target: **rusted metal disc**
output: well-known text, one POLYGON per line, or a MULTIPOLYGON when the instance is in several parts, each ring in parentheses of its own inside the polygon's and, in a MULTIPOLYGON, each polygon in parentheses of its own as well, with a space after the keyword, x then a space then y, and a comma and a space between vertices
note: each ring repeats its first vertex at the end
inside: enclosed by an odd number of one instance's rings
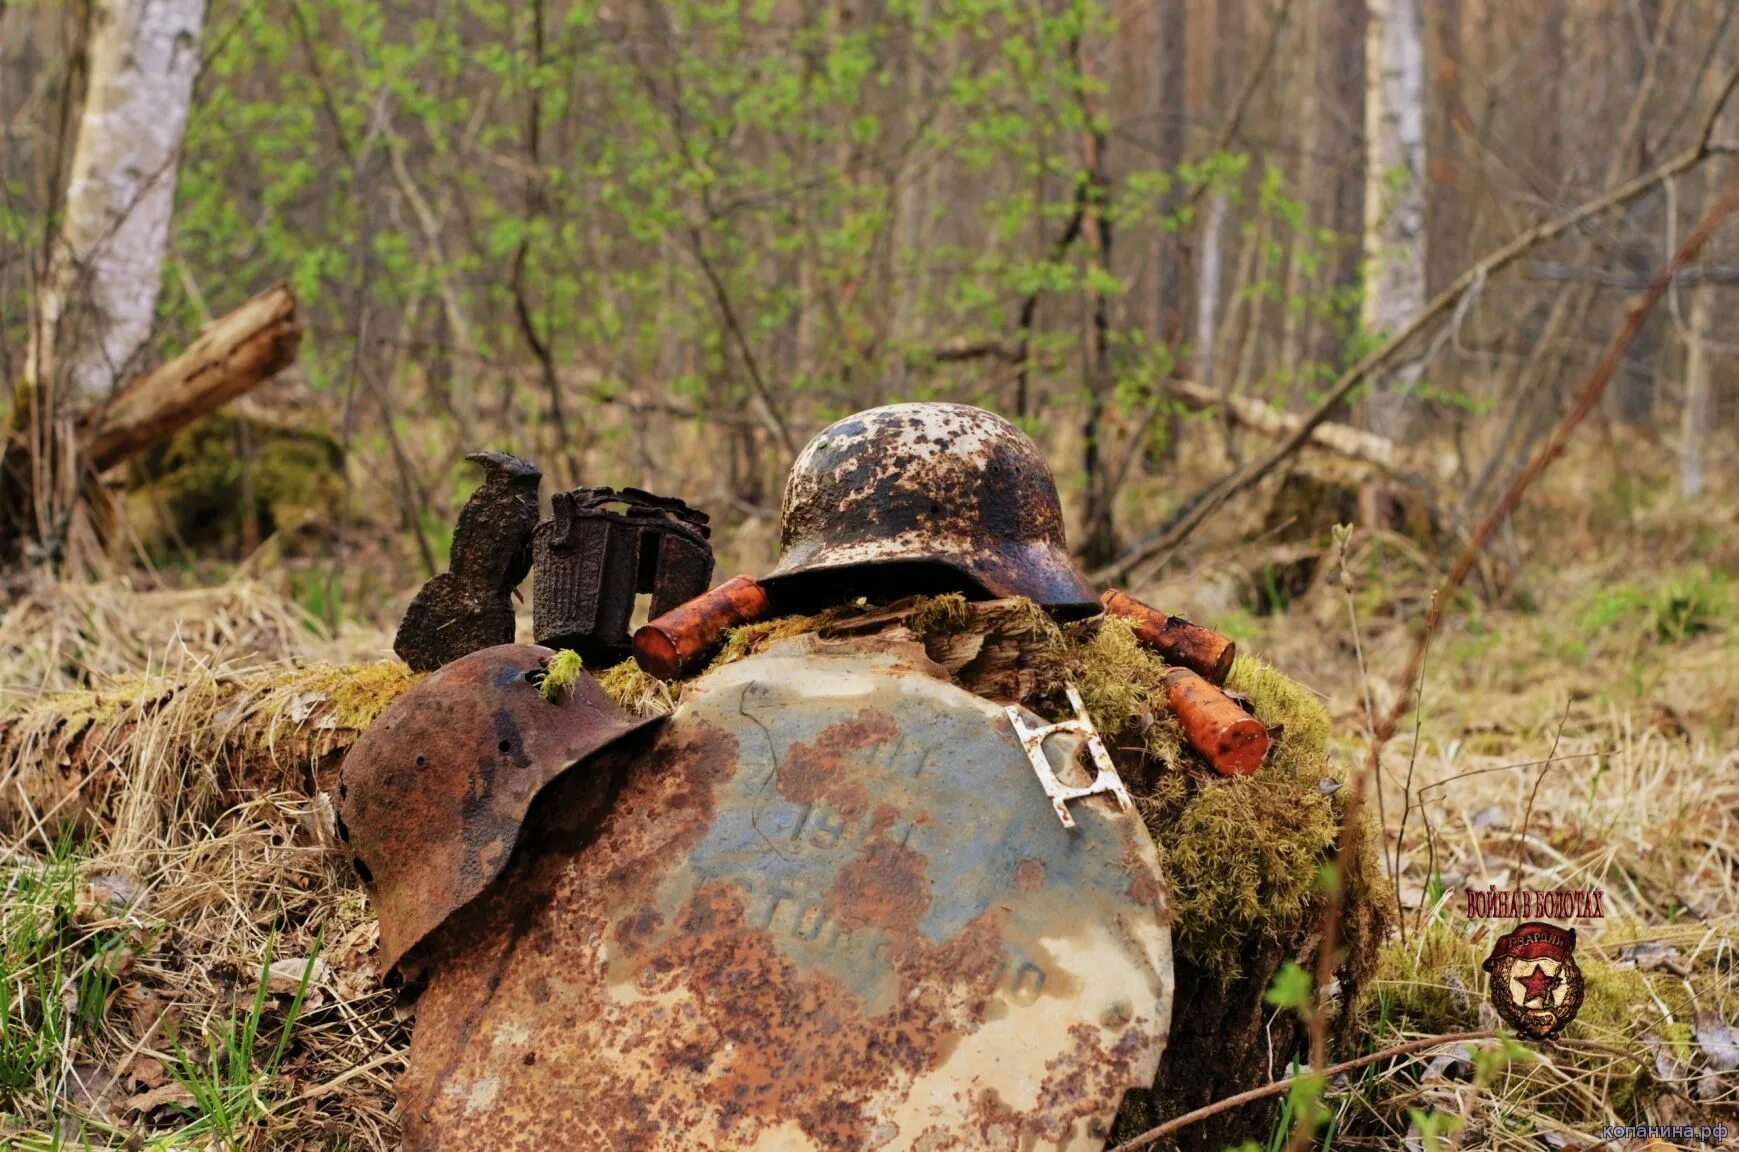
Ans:
MULTIPOLYGON (((647 1152, 768 1150, 1099 1149, 1126 1088, 1151 1084, 1168 1030, 1173 984, 1164 892, 1153 844, 1136 816, 1102 795, 1074 802, 1075 830, 1062 827, 1001 709, 948 683, 916 644, 874 638, 827 642, 809 635, 698 679, 652 745, 608 753, 597 769, 546 791, 512 869, 435 940, 401 1098, 407 1149, 449 1152, 542 1148, 647 1152), (614 768, 622 779, 607 812, 594 824, 581 790, 614 768)), ((1068 773, 1073 737, 1057 736, 1046 746, 1056 772, 1068 773)))

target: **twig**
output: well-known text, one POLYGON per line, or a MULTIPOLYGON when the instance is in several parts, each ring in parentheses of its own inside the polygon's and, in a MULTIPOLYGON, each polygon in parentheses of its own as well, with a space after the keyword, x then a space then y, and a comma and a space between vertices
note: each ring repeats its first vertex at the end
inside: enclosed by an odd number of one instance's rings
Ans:
POLYGON ((1534 805, 1541 785, 1554 764, 1563 731, 1571 710, 1572 699, 1567 696, 1564 712, 1559 721, 1550 750, 1531 790, 1516 840, 1516 856, 1515 875, 1519 879, 1522 874, 1528 830, 1534 805))
POLYGON ((1496 1035, 1492 1029, 1480 1030, 1431 1036, 1390 1046, 1373 1053, 1327 1067, 1320 1072, 1309 1071, 1290 1076, 1224 1099, 1174 1118, 1113 1148, 1107 1152, 1132 1152, 1152 1145, 1164 1137, 1200 1121, 1241 1106, 1284 1093, 1297 1081, 1309 1078, 1328 1079, 1386 1059, 1402 1056, 1440 1045, 1490 1039, 1496 1035))
POLYGON ((1328 419, 1351 392, 1392 359, 1439 316, 1451 311, 1463 294, 1542 245, 1615 208, 1621 207, 1652 191, 1657 185, 1692 169, 1712 155, 1730 153, 1731 146, 1715 144, 1710 137, 1717 118, 1739 82, 1738 67, 1729 73, 1705 116, 1696 142, 1689 148, 1648 173, 1628 181, 1554 219, 1532 227, 1470 267, 1432 300, 1406 325, 1342 374, 1315 409, 1301 420, 1298 428, 1267 454, 1209 486, 1185 505, 1188 511, 1136 544, 1115 562, 1091 574, 1096 583, 1113 583, 1125 580, 1134 568, 1169 553, 1235 496, 1258 483, 1305 445, 1312 430, 1328 419))
MULTIPOLYGON (((1413 803, 1412 786, 1418 753, 1420 728, 1422 723, 1425 667, 1424 662, 1425 653, 1422 653, 1415 692, 1415 721, 1414 740, 1403 784, 1403 808, 1394 846, 1391 878, 1394 890, 1397 921, 1403 943, 1406 939, 1406 921, 1400 889, 1400 870, 1408 819, 1413 803)), ((1425 809, 1421 803, 1422 818, 1425 809)), ((1377 777, 1380 786, 1380 773, 1377 777)), ((1370 746, 1376 745, 1374 739, 1370 746)), ((1435 594, 1432 603, 1436 602, 1435 594)))

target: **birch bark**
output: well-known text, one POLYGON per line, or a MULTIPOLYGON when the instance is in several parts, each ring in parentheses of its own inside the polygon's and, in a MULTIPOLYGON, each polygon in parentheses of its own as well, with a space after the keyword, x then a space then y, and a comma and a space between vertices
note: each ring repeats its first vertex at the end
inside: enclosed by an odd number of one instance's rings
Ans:
MULTIPOLYGON (((1368 0, 1366 105, 1367 149, 1364 232, 1365 279, 1361 320, 1366 331, 1373 333, 1398 332, 1423 308, 1426 290, 1424 48, 1423 24, 1418 0, 1368 0)), ((1411 393, 1420 369, 1411 364, 1375 388, 1367 405, 1367 424, 1373 433, 1398 440, 1404 439, 1414 406, 1411 393)))
POLYGON ((150 333, 172 213, 178 162, 199 55, 205 0, 97 0, 90 32, 88 85, 67 187, 63 217, 38 302, 27 359, 26 378, 55 388, 62 406, 87 407, 106 398, 126 374, 129 363, 150 333))

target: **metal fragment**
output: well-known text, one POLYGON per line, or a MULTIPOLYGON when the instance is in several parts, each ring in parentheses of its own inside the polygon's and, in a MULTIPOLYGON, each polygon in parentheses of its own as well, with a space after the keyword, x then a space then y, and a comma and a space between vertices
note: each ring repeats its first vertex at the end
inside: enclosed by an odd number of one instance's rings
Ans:
POLYGON ((1167 663, 1189 668, 1216 687, 1223 687, 1236 656, 1236 644, 1228 638, 1176 615, 1168 615, 1118 590, 1107 590, 1101 600, 1106 613, 1130 621, 1139 642, 1159 654, 1167 663))
POLYGON ((417 944, 494 880, 506 866, 532 802, 550 782, 598 750, 656 721, 633 717, 617 706, 594 680, 582 672, 571 689, 547 700, 533 684, 552 651, 528 645, 504 645, 473 653, 445 666, 393 702, 367 729, 349 751, 340 771, 338 830, 370 892, 380 924, 379 964, 383 975, 393 973, 417 944))
POLYGON ((1228 776, 1253 774, 1260 768, 1272 742, 1267 728, 1227 694, 1187 668, 1174 668, 1166 674, 1163 681, 1169 707, 1183 731, 1186 740, 1219 774, 1228 776))
POLYGON ((1132 800, 1087 712, 1077 689, 1071 684, 1066 687, 1067 697, 1076 714, 1076 719, 1029 727, 1025 721, 1026 710, 1016 705, 1005 706, 1004 710, 1031 763, 1032 767, 1064 828, 1075 828, 1076 824, 1068 808, 1068 801, 1109 793, 1117 800, 1119 808, 1126 811, 1132 808, 1132 800), (1086 785, 1071 787, 1060 780, 1044 751, 1045 740, 1057 734, 1073 734, 1081 737, 1089 751, 1095 770, 1093 779, 1086 785))
POLYGON ((660 680, 671 680, 695 670, 704 658, 723 640, 731 628, 766 618, 772 608, 765 590, 749 576, 739 575, 709 592, 657 616, 635 633, 633 640, 634 657, 642 670, 660 680))
POLYGON ((454 530, 449 571, 434 575, 417 593, 399 626, 393 651, 415 671, 430 672, 475 651, 514 641, 515 617, 511 595, 530 569, 532 533, 537 523, 541 472, 529 462, 501 452, 479 452, 466 457, 483 468, 484 480, 461 510, 454 530))

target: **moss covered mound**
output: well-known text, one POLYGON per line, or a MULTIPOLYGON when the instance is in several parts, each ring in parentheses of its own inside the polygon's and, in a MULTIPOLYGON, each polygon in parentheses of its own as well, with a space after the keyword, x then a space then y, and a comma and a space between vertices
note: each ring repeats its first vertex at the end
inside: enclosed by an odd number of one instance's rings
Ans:
POLYGON ((143 454, 132 466, 129 479, 128 519, 151 549, 162 553, 173 545, 194 549, 213 547, 235 548, 246 536, 249 517, 262 538, 329 516, 343 495, 343 453, 333 438, 314 430, 295 428, 236 413, 222 412, 193 423, 143 454), (251 487, 251 508, 243 494, 251 487))
MULTIPOLYGON (((1575 958, 1584 979, 1584 999, 1575 1019, 1552 1042, 1549 1057, 1565 1087, 1548 1093, 1547 1111, 1563 1123, 1596 1125, 1616 1115, 1631 1123, 1644 1118, 1643 1103, 1656 1083, 1655 1074, 1677 1063, 1689 1069, 1693 1059, 1692 1023, 1699 1011, 1690 986, 1720 965, 1710 954, 1705 972, 1642 971, 1633 964, 1621 964, 1605 949, 1578 947, 1575 958), (1577 1091, 1569 1086, 1583 1084, 1592 1090, 1577 1091)), ((1405 1033, 1449 1033, 1499 1026, 1495 1011, 1489 1007, 1489 975, 1481 967, 1499 928, 1478 935, 1474 926, 1447 912, 1407 938, 1397 938, 1381 950, 1374 973, 1357 1002, 1359 1023, 1379 1043, 1405 1033)), ((1494 1096, 1540 1106, 1539 1092, 1523 1083, 1535 1058, 1532 1047, 1516 1047, 1510 1053, 1520 1064, 1503 1072, 1509 1079, 1492 1084, 1494 1096)), ((1659 926, 1620 923, 1605 926, 1611 940, 1661 938, 1659 926)))

